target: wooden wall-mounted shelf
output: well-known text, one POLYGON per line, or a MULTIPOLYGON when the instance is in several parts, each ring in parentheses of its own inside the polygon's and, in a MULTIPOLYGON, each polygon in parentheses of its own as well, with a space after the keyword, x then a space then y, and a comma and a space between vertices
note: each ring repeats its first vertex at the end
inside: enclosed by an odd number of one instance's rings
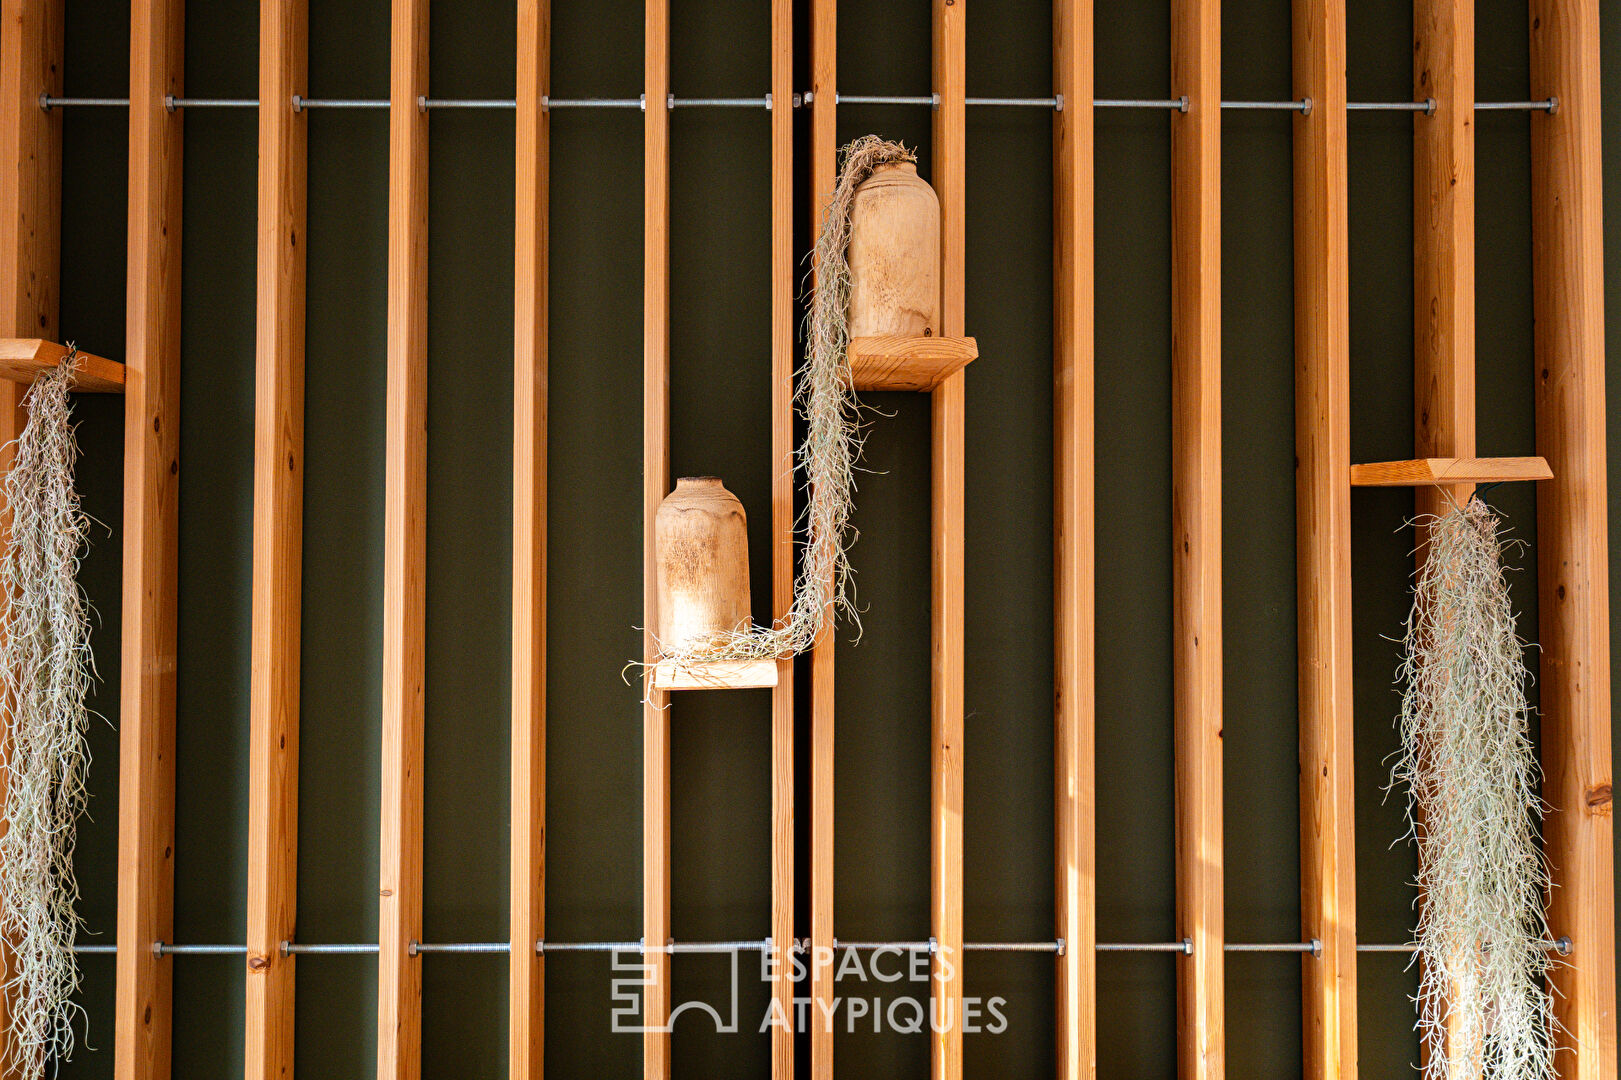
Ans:
MULTIPOLYGON (((56 368, 69 352, 65 346, 40 338, 0 338, 0 377, 29 385, 42 373, 56 368)), ((123 393, 125 384, 125 370, 123 364, 81 351, 77 353, 75 390, 86 392, 123 393)))
POLYGON ((1350 478, 1351 486, 1417 486, 1550 480, 1553 476, 1546 460, 1540 457, 1478 458, 1458 458, 1442 457, 1351 465, 1350 478))
POLYGON ((854 388, 858 391, 932 391, 947 378, 978 357, 976 340, 972 337, 898 336, 876 336, 852 339, 849 352, 854 388))
POLYGON ((719 661, 697 662, 662 661, 655 665, 653 675, 653 687, 657 690, 742 689, 776 687, 778 683, 778 662, 773 660, 754 660, 750 661, 719 661))

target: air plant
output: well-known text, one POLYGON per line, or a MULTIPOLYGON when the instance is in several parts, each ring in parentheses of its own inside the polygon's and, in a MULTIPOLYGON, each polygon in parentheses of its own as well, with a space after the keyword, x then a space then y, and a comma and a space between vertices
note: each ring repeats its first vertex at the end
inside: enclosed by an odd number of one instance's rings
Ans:
POLYGON ((86 807, 87 694, 94 676, 87 603, 76 577, 89 526, 73 483, 77 449, 69 394, 76 357, 71 349, 65 361, 36 380, 25 397, 27 420, 2 489, 11 524, 0 558, 0 705, 4 726, 4 835, 0 837, 0 931, 8 952, 4 988, 10 1009, 3 1069, 5 1075, 37 1080, 49 1065, 69 1059, 74 1047, 74 1020, 83 1010, 72 1000, 81 979, 73 949, 80 922, 75 910, 78 893, 73 864, 77 819, 86 807))
POLYGON ((847 260, 852 206, 857 188, 881 164, 915 161, 915 155, 903 146, 869 134, 843 147, 841 173, 828 203, 814 253, 815 282, 806 321, 806 358, 799 372, 795 402, 807 428, 796 454, 796 466, 804 474, 808 495, 802 523, 806 533, 803 558, 789 612, 772 627, 747 627, 707 638, 698 648, 665 652, 673 661, 776 659, 811 649, 834 610, 859 627, 847 548, 854 535, 849 523, 854 498, 856 463, 861 455, 861 408, 853 388, 848 359, 851 278, 847 260))
POLYGON ((1420 979, 1416 1001, 1426 1080, 1552 1080, 1555 1024, 1546 978, 1550 961, 1543 903, 1549 876, 1538 844, 1540 771, 1528 729, 1527 676, 1501 556, 1500 521, 1483 501, 1476 498, 1418 523, 1428 537, 1406 630, 1400 734, 1391 784, 1407 788, 1409 835, 1419 845, 1419 914, 1415 940, 1420 979))

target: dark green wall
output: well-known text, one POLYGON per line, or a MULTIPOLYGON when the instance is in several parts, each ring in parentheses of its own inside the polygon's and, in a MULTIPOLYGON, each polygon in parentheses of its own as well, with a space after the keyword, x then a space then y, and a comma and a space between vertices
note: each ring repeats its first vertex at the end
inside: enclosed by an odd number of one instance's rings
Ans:
MULTIPOLYGON (((640 710, 619 669, 640 647, 640 114, 566 110, 553 117, 548 926, 557 941, 640 936, 640 710)), ((974 110, 969 116, 968 325, 984 352, 969 378, 967 933, 970 940, 1035 940, 1051 934, 1051 141, 1049 116, 1034 110, 974 110)), ((503 941, 506 930, 512 139, 508 114, 439 112, 431 119, 429 497, 425 938, 503 941)), ((387 139, 382 113, 326 111, 310 116, 309 276, 298 936, 310 942, 376 939, 387 139)), ((1098 929, 1101 940, 1166 940, 1173 932, 1169 466, 1169 122, 1163 113, 1104 111, 1097 117, 1098 689, 1098 929)), ((251 112, 193 110, 186 122, 176 939, 240 942, 244 919, 253 388, 255 127, 251 112)), ((1234 941, 1287 941, 1298 936, 1290 123, 1286 115, 1234 112, 1223 125, 1228 933, 1234 941)), ((928 409, 919 397, 875 395, 855 548, 865 635, 839 651, 836 922, 844 939, 926 937, 928 926, 928 409)), ((672 464, 678 474, 720 473, 750 510, 757 615, 767 612, 769 164, 765 113, 692 110, 672 119, 672 464)), ((758 693, 685 697, 674 707, 674 934, 687 940, 764 937, 769 909, 769 699, 758 693)), ((1412 451, 1411 120, 1358 113, 1351 118, 1353 457, 1402 458, 1412 451)), ((1395 646, 1410 565, 1402 492, 1355 495, 1358 913, 1363 940, 1400 941, 1409 927, 1413 857, 1382 791, 1393 732, 1395 646)), ((1479 429, 1483 452, 1532 452, 1528 119, 1481 113, 1478 131, 1479 429)), ((80 399, 85 505, 106 526, 83 571, 100 616, 92 807, 78 850, 87 928, 110 941, 115 919, 121 418, 116 399, 80 399)), ((65 120, 62 334, 115 357, 123 337, 126 124, 119 110, 72 110, 65 120)), ((424 1076, 491 1077, 505 1073, 505 968, 498 957, 425 959, 424 1076)), ((1099 1075, 1124 1079, 1174 1074, 1174 967, 1164 955, 1099 957, 1099 1075)), ((354 1078, 374 1069, 375 961, 323 956, 298 968, 297 1069, 303 1078, 354 1078)), ((740 0, 673 0, 675 90, 690 96, 761 93, 769 74, 767 5, 740 0)), ((547 964, 547 1066, 560 1077, 639 1076, 640 1040, 608 1033, 608 965, 601 956, 555 955, 547 964)), ((1231 956, 1228 967, 1228 1055, 1235 1078, 1298 1076, 1300 963, 1289 956, 1231 956)), ((1044 1077, 1052 1071, 1052 961, 1009 954, 973 958, 967 993, 1008 997, 1009 1033, 966 1040, 970 1076, 1044 1077)), ((633 96, 641 89, 641 6, 632 0, 555 3, 553 72, 557 96, 633 96)), ((849 93, 921 93, 929 86, 928 5, 845 2, 840 21, 841 86, 849 93)), ((175 1076, 191 1080, 237 1074, 242 1054, 240 960, 175 959, 175 1076)), ((1034 0, 975 0, 968 48, 971 94, 1050 94, 1050 8, 1034 0)), ((499 97, 513 94, 511 3, 436 4, 430 58, 436 97, 499 97)), ((377 97, 387 94, 387 2, 312 3, 311 95, 377 97)), ((1098 4, 1098 96, 1164 97, 1168 81, 1168 4, 1098 4)), ((202 98, 256 93, 256 4, 189 3, 186 90, 202 98)), ((1224 96, 1289 97, 1289 5, 1281 0, 1227 0, 1224 96)), ((1364 0, 1348 6, 1351 98, 1398 101, 1410 96, 1410 4, 1364 0)), ((1366 1076, 1401 1076, 1417 1055, 1404 961, 1371 955, 1360 966, 1361 1058, 1366 1076)), ((67 92, 121 95, 127 84, 128 6, 104 0, 69 0, 67 92)), ((1525 4, 1483 0, 1477 14, 1480 99, 1527 97, 1525 4)), ((763 1076, 770 1058, 764 1036, 706 1034, 697 1023, 676 1032, 678 1076, 763 1076)), ((926 1075, 927 1041, 866 1030, 837 1036, 840 1077, 926 1075)), ((111 960, 84 960, 90 1043, 63 1075, 111 1075, 111 960)), ((928 114, 913 107, 841 107, 841 140, 872 130, 919 145, 927 173, 928 114)), ((722 963, 682 958, 677 993, 712 995, 726 986, 722 963)), ((1529 485, 1493 493, 1521 538, 1536 542, 1529 485)), ((1534 550, 1514 579, 1524 635, 1536 638, 1534 550)), ((1604 4, 1607 57, 1621 49, 1621 4, 1604 4)), ((1610 327, 1621 333, 1621 275, 1612 276, 1610 327)), ((1611 145, 1621 145, 1621 100, 1607 111, 1611 145)), ((764 993, 748 988, 743 1015, 764 1009, 764 993)))

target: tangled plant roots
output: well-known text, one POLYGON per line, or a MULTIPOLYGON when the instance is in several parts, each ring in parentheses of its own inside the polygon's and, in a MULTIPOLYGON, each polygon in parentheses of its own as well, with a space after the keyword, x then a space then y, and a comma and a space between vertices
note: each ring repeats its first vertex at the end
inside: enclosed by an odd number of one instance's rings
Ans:
POLYGON ((15 461, 4 483, 4 496, 12 517, 10 534, 0 561, 0 595, 10 599, 0 620, 0 699, 6 729, 5 820, 9 827, 0 841, 0 928, 12 953, 5 989, 11 1007, 4 1075, 36 1080, 50 1064, 72 1056, 79 970, 72 950, 80 923, 73 907, 79 895, 72 866, 77 819, 85 807, 87 693, 94 676, 87 607, 76 577, 89 526, 73 484, 77 448, 68 393, 74 365, 71 351, 68 360, 36 381, 26 397, 29 419, 15 446, 15 461))
POLYGON ((1405 686, 1400 719, 1402 742, 1391 781, 1407 787, 1410 836, 1418 841, 1422 897, 1416 939, 1420 976, 1417 1023, 1427 1052, 1424 1080, 1553 1080, 1554 1020, 1545 978, 1549 964, 1543 902, 1548 876, 1537 842, 1540 773, 1528 733, 1527 676, 1500 555, 1499 521, 1483 502, 1475 500, 1419 525, 1428 528, 1428 552, 1417 582, 1400 677, 1405 686))
POLYGON ((851 208, 857 188, 880 164, 915 161, 915 155, 903 146, 869 134, 842 149, 843 165, 826 211, 814 253, 816 282, 806 320, 806 360, 799 373, 795 402, 806 423, 806 432, 796 455, 796 466, 804 475, 809 493, 802 524, 807 536, 792 605, 786 617, 770 628, 747 627, 717 635, 693 648, 664 654, 677 661, 773 659, 805 652, 815 643, 832 608, 859 628, 847 547, 854 538, 849 523, 855 489, 855 469, 861 450, 860 406, 853 389, 848 361, 850 276, 847 260, 851 208))

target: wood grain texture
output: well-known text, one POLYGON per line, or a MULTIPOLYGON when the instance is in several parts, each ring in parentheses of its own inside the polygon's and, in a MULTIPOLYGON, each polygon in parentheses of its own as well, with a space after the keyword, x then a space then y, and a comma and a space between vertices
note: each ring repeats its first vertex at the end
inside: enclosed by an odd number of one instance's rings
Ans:
MULTIPOLYGON (((670 24, 668 0, 647 0, 645 9, 644 224, 644 380, 643 392, 644 506, 644 627, 658 626, 655 524, 659 505, 670 489, 669 438, 669 163, 670 24)), ((670 720, 665 693, 649 686, 643 708, 643 936, 649 949, 659 949, 671 939, 671 811, 670 720)), ((670 1075, 671 955, 663 950, 644 953, 648 983, 644 990, 644 1078, 666 1080, 670 1075)), ((651 633, 644 633, 644 660, 650 663, 657 658, 657 645, 651 633)))
POLYGON ((134 0, 131 6, 124 486, 119 798, 118 939, 114 1071, 119 1080, 167 1080, 171 1057, 171 959, 156 956, 152 944, 173 939, 174 777, 178 536, 182 121, 165 107, 165 96, 183 94, 183 0, 134 0))
POLYGON ((858 391, 933 391, 953 375, 959 372, 978 356, 977 341, 970 337, 906 336, 887 335, 855 338, 850 341, 849 356, 853 386, 858 391))
POLYGON ((1311 112, 1294 116, 1294 175, 1297 552, 1302 926, 1303 940, 1321 940, 1321 955, 1302 958, 1304 1076, 1317 1080, 1353 1080, 1357 1073, 1356 952, 1352 689, 1349 455, 1349 260, 1344 0, 1293 0, 1294 97, 1312 99, 1311 112))
MULTIPOLYGON (((1434 102, 1433 115, 1414 115, 1414 328, 1415 456, 1455 456, 1437 472, 1456 472, 1475 451, 1475 73, 1474 0, 1414 0, 1414 100, 1434 102)), ((1425 483, 1415 489, 1415 512, 1419 521, 1445 513, 1451 504, 1465 505, 1475 488, 1471 483, 1440 485, 1425 483)), ((1416 565, 1422 568, 1427 552, 1429 528, 1417 526, 1416 565)), ((1481 1076, 1482 1066, 1479 1060, 1458 1066, 1459 1080, 1481 1076)), ((1421 1037, 1420 1056, 1426 1064, 1436 1047, 1421 1037)), ((1453 1042, 1457 1018, 1448 1017, 1445 1040, 1453 1042)), ((1352 466, 1353 486, 1366 473, 1352 466)), ((1419 845, 1419 859, 1425 858, 1425 845, 1419 845)), ((1465 957, 1454 960, 1462 971, 1465 957)))
MULTIPOLYGON (((794 246, 794 112, 789 106, 793 99, 795 18, 793 0, 772 0, 771 133, 771 469, 771 609, 775 619, 785 621, 793 603, 795 563, 794 538, 794 392, 796 308, 794 287, 797 262, 794 246)), ((777 662, 772 700, 772 800, 771 935, 775 951, 771 998, 779 1022, 771 1031, 772 1080, 793 1080, 796 1074, 795 993, 793 962, 795 957, 797 884, 795 664, 791 658, 777 662)))
MULTIPOLYGON (((832 618, 828 618, 813 650, 811 662, 810 875, 811 955, 809 959, 809 991, 812 1002, 809 1012, 810 1069, 813 1080, 832 1080, 834 1065, 833 1025, 827 1018, 837 994, 833 967, 835 851, 835 682, 836 638, 832 618)), ((819 235, 836 179, 837 0, 811 0, 811 118, 810 169, 813 237, 819 235)))
POLYGON ((63 0, 6 0, 0 7, 4 29, 0 36, 0 159, 8 164, 0 172, 0 272, 0 303, 5 304, 0 332, 23 338, 58 339, 62 111, 39 108, 41 94, 62 95, 63 0))
MULTIPOLYGON (((1414 100, 1434 99, 1434 114, 1414 116, 1414 209, 1415 457, 1473 457, 1475 450, 1475 69, 1474 0, 1414 0, 1414 100)), ((1440 514, 1450 498, 1464 504, 1474 487, 1465 482, 1442 489, 1422 488, 1415 494, 1418 515, 1440 514)))
POLYGON ((287 1080, 293 1073, 295 964, 280 945, 295 938, 300 674, 305 333, 307 116, 292 109, 292 95, 307 93, 308 47, 307 0, 260 0, 260 44, 253 566, 250 716, 245 1065, 247 1080, 287 1080))
MULTIPOLYGON (((69 352, 62 344, 39 338, 0 338, 0 379, 22 384, 24 389, 42 373, 57 368, 69 352)), ((72 390, 80 392, 107 393, 123 393, 126 373, 123 364, 79 350, 75 358, 75 374, 72 390)))
POLYGON ((1617 1076, 1616 986, 1606 436, 1600 21, 1598 0, 1532 0, 1530 93, 1559 99, 1556 114, 1535 113, 1531 120, 1537 450, 1547 458, 1555 478, 1538 489, 1538 588, 1542 645, 1540 675, 1544 796, 1551 809, 1544 823, 1545 848, 1554 877, 1548 913, 1551 933, 1572 937, 1576 953, 1553 973, 1556 1010, 1566 1032, 1560 1075, 1571 1080, 1595 1080, 1617 1076))
POLYGON ((411 943, 421 939, 422 896, 425 582, 427 330, 427 117, 417 101, 428 92, 428 0, 392 0, 389 136, 389 185, 383 655, 382 660, 382 756, 379 937, 378 1080, 415 1080, 420 1074, 421 1022, 421 959, 410 954, 411 943))
MULTIPOLYGON (((60 255, 61 113, 39 109, 39 95, 62 93, 63 0, 3 0, 0 5, 0 161, 8 163, 0 171, 0 306, 0 332, 29 339, 58 337, 58 282, 60 255)), ((15 381, 0 381, 0 475, 9 470, 14 456, 12 445, 27 420, 20 403, 27 386, 15 381)), ((4 1033, 9 1030, 8 994, 0 993, 0 1053, 6 1050, 4 1033)), ((4 941, 0 941, 0 984, 9 977, 9 956, 4 941)), ((9 529, 9 512, 0 504, 0 530, 9 529)), ((6 795, 6 773, 0 768, 0 800, 6 795)), ((5 762, 7 747, 0 737, 0 763, 5 762)), ((0 819, 0 836, 8 825, 0 819)))
POLYGON ((780 669, 784 661, 772 660, 730 661, 666 661, 655 664, 652 677, 654 689, 664 691, 718 689, 770 688, 781 687, 780 669))
POLYGON ((1519 481, 1551 480, 1553 474, 1546 459, 1539 457, 1503 458, 1475 458, 1435 457, 1409 460, 1358 464, 1350 467, 1350 486, 1390 486, 1441 487, 1455 491, 1469 491, 1474 484, 1519 481))
POLYGON ((1054 6, 1054 84, 1067 105, 1054 114, 1054 684, 1055 910, 1056 934, 1066 945, 1055 966, 1056 1072, 1057 1080, 1093 1080, 1096 1070, 1094 675, 1095 652, 1094 411, 1094 215, 1093 0, 1057 0, 1054 6))
POLYGON ((514 377, 511 776, 508 1072, 510 1080, 540 1080, 544 1072, 544 958, 534 946, 545 937, 548 430, 549 424, 549 115, 543 104, 550 88, 550 0, 521 0, 517 7, 516 176, 514 294, 514 377))
POLYGON ((1174 0, 1172 7, 1172 97, 1187 96, 1188 112, 1172 114, 1172 528, 1177 897, 1177 938, 1193 941, 1192 955, 1178 956, 1178 1073, 1182 1080, 1221 1080, 1225 1075, 1222 532, 1221 363, 1222 242, 1221 227, 1221 0, 1174 0))
MULTIPOLYGON (((960 1080, 962 1072, 964 956, 963 951, 964 868, 963 857, 964 760, 965 564, 966 384, 961 369, 940 382, 932 392, 932 518, 931 931, 939 950, 932 960, 931 992, 938 1006, 931 1044, 931 1076, 936 1080, 960 1080)), ((932 137, 934 181, 941 208, 941 312, 944 336, 961 338, 965 333, 966 273, 966 0, 933 0, 933 84, 940 103, 933 113, 932 137)))

